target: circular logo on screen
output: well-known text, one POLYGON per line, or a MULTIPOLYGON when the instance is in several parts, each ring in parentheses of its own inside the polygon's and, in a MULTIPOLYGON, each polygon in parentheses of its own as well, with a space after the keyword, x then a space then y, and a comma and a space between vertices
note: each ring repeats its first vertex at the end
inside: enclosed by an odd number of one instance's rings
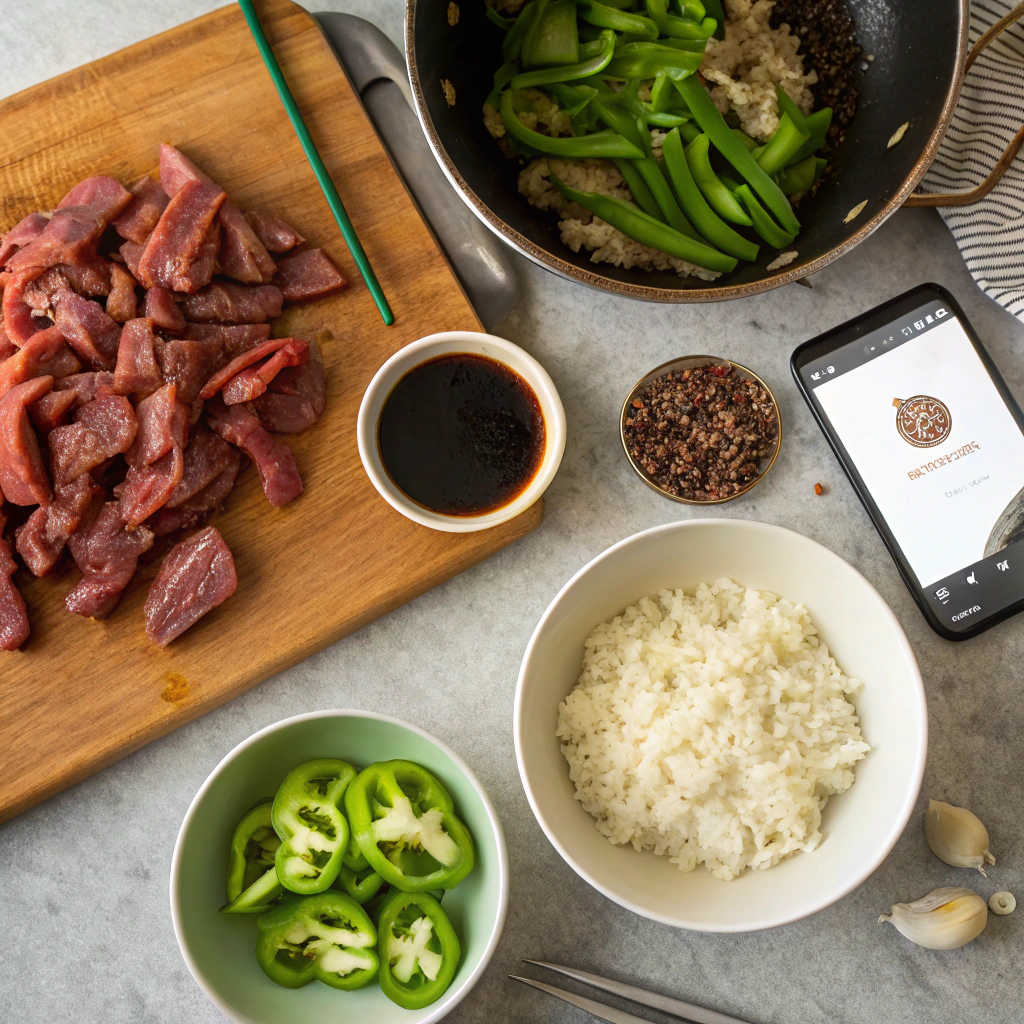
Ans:
POLYGON ((946 405, 938 399, 923 395, 917 395, 905 400, 894 399, 893 405, 897 407, 896 418, 897 429, 901 437, 910 444, 916 447, 927 448, 939 444, 949 436, 951 429, 951 415, 946 405))

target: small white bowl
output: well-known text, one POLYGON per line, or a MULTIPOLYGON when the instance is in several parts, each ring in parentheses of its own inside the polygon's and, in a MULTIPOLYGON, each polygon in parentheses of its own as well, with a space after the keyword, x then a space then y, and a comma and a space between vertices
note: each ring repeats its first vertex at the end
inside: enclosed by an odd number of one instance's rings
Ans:
POLYGON ((553 381, 538 361, 517 345, 495 336, 476 332, 454 331, 431 335, 403 347, 381 366, 366 389, 359 410, 357 424, 357 441, 362 464, 374 487, 389 504, 406 517, 422 525, 445 532, 472 532, 496 526, 513 518, 529 508, 545 491, 555 476, 564 451, 566 432, 565 412, 553 381), (383 463, 378 442, 378 426, 383 407, 392 390, 410 370, 434 358, 459 353, 466 353, 488 357, 505 365, 520 375, 532 388, 540 404, 545 426, 545 450, 538 470, 527 488, 510 503, 495 511, 477 516, 450 516, 434 512, 416 503, 393 482, 383 463))
POLYGON ((535 817, 558 852, 580 876, 615 902, 636 913, 673 926, 708 932, 746 932, 788 924, 826 908, 865 881, 886 857, 905 828, 919 794, 927 750, 927 713, 922 680, 912 650, 895 616, 868 581, 840 557, 814 541, 787 529, 748 520, 688 520, 645 531, 614 545, 583 568, 560 591, 541 618, 524 656, 516 692, 514 734, 520 775, 535 817), (856 767, 856 781, 848 792, 831 798, 823 812, 823 841, 814 852, 797 854, 766 870, 749 871, 733 881, 717 880, 703 866, 684 874, 665 857, 610 844, 578 801, 556 734, 557 710, 580 676, 585 641, 593 629, 642 597, 666 588, 682 588, 692 594, 696 585, 723 577, 803 603, 843 672, 864 682, 854 699, 871 752, 856 767))

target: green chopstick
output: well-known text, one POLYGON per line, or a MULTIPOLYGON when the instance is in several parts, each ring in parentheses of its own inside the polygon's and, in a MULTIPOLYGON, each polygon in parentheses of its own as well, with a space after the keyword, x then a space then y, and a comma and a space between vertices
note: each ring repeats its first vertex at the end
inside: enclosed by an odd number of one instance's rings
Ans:
POLYGON ((394 324, 395 318, 382 288, 345 209, 344 205, 316 147, 261 25, 251 0, 239 0, 240 7, 292 125, 348 247, 386 325, 394 324))

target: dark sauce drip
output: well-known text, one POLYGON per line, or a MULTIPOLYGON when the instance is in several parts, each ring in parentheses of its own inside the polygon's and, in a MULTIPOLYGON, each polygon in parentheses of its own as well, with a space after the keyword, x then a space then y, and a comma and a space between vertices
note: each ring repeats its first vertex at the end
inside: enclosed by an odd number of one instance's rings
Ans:
POLYGON ((437 513, 455 516, 473 516, 489 513, 508 505, 529 486, 541 463, 545 446, 545 424, 538 399, 526 381, 513 370, 490 358, 469 354, 456 354, 432 359, 412 369, 399 381, 384 404, 378 427, 378 442, 382 460, 394 483, 415 502, 437 513))

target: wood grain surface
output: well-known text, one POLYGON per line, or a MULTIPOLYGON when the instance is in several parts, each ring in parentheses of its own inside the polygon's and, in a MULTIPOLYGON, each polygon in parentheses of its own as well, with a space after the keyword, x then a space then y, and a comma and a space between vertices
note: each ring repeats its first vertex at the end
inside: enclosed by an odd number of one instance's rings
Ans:
POLYGON ((216 522, 234 553, 240 579, 236 595, 163 651, 144 636, 142 606, 165 545, 154 549, 110 619, 96 623, 66 613, 63 599, 80 575, 69 565, 38 581, 21 571, 16 578, 29 607, 33 635, 23 651, 0 655, 0 820, 6 819, 203 713, 474 564, 538 526, 542 515, 541 502, 505 526, 473 534, 441 534, 413 524, 390 508, 374 491, 359 463, 354 426, 361 394, 379 365, 400 346, 432 332, 481 328, 473 310, 396 174, 345 75, 312 17, 288 0, 263 0, 258 7, 269 39, 396 314, 396 325, 385 328, 350 258, 237 7, 227 7, 0 102, 0 231, 29 211, 52 208, 71 185, 90 174, 107 173, 127 182, 156 167, 160 141, 176 144, 244 207, 261 205, 278 212, 330 255, 353 285, 340 295, 289 309, 275 324, 275 334, 319 339, 328 371, 327 407, 320 422, 301 436, 289 439, 307 487, 302 497, 280 511, 267 504, 252 466, 247 469, 216 522))

